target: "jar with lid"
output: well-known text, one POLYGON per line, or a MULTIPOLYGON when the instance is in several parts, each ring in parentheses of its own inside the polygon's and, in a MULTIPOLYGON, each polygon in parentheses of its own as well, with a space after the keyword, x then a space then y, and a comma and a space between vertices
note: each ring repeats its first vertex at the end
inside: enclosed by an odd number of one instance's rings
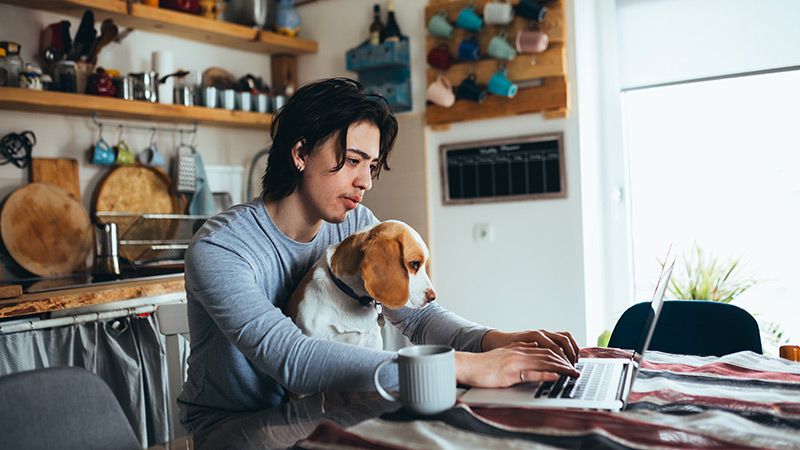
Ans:
POLYGON ((55 81, 55 89, 62 92, 77 93, 77 84, 76 65, 74 61, 61 61, 56 64, 54 71, 55 81))
POLYGON ((24 70, 20 72, 19 77, 19 86, 26 89, 39 90, 43 90, 41 77, 42 76, 41 71, 39 68, 34 67, 30 64, 26 64, 24 70))
POLYGON ((19 75, 22 70, 23 64, 20 55, 20 51, 21 47, 18 43, 9 41, 2 41, 0 44, 0 48, 4 49, 6 53, 6 63, 8 67, 8 86, 19 87, 19 75))
POLYGON ((9 78, 8 63, 7 65, 6 54, 5 49, 0 48, 0 86, 8 86, 9 78))

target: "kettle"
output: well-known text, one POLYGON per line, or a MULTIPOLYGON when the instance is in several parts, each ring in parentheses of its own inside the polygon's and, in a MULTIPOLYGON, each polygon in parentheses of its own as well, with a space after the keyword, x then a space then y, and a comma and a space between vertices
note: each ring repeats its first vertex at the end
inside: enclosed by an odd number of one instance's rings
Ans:
POLYGON ((95 254, 93 266, 93 274, 97 277, 102 277, 115 278, 121 274, 118 246, 117 233, 117 223, 106 223, 104 224, 97 224, 95 228, 95 254))

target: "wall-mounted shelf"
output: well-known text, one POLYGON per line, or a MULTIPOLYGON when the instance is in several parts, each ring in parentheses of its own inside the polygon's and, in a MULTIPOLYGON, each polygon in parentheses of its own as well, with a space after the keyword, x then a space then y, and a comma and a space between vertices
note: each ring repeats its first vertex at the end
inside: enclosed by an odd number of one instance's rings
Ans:
POLYGON ((233 111, 222 109, 213 109, 199 106, 191 107, 180 105, 154 103, 143 101, 125 100, 117 98, 47 91, 40 91, 9 87, 0 87, 0 109, 62 114, 89 115, 95 113, 104 117, 151 121, 163 121, 181 123, 195 123, 206 125, 267 130, 274 115, 253 112, 233 111))
POLYGON ((87 9, 92 10, 97 20, 101 21, 106 18, 111 18, 117 25, 147 31, 175 36, 209 44, 250 51, 271 54, 309 54, 318 52, 318 44, 313 41, 290 37, 271 32, 261 31, 254 28, 176 11, 117 0, 0 0, 0 3, 80 17, 87 9))
MULTIPOLYGON (((513 61, 503 61, 483 55, 479 61, 469 61, 456 58, 448 71, 442 71, 429 67, 426 72, 427 84, 431 83, 440 75, 446 76, 455 88, 471 73, 475 74, 477 83, 485 86, 501 64, 508 70, 508 79, 521 85, 515 98, 502 97, 490 94, 484 104, 458 99, 450 109, 429 103, 426 107, 426 123, 436 128, 446 128, 450 123, 510 116, 522 114, 544 113, 546 118, 562 118, 567 116, 569 103, 567 78, 566 25, 563 0, 552 0, 544 3, 548 10, 545 18, 538 26, 549 36, 549 47, 541 54, 519 54, 513 61)), ((517 16, 509 25, 488 25, 478 34, 457 27, 452 38, 446 40, 426 32, 426 52, 443 43, 447 45, 451 54, 456 55, 461 41, 471 35, 475 35, 484 55, 491 39, 501 30, 506 31, 512 44, 517 32, 530 26, 533 21, 517 16)), ((455 25, 459 12, 472 1, 480 15, 489 0, 429 0, 429 4, 425 9, 425 23, 442 10, 446 11, 448 21, 455 25)), ((513 5, 520 0, 510 0, 513 5)))

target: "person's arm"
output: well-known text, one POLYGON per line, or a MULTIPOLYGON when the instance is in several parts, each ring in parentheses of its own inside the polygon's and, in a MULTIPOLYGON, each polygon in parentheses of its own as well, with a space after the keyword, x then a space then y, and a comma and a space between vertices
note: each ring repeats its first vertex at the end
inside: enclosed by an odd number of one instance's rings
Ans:
MULTIPOLYGON (((231 250, 216 244, 201 241, 196 243, 186 252, 186 293, 199 301, 226 337, 251 361, 260 369, 292 392, 302 394, 326 391, 343 391, 374 390, 372 374, 379 361, 392 357, 393 353, 308 338, 266 297, 259 285, 269 281, 257 279, 257 273, 246 260, 231 250)), ((391 367, 382 372, 381 382, 389 389, 397 387, 397 368, 391 367)))
POLYGON ((414 344, 434 344, 451 345, 456 351, 477 352, 484 351, 481 344, 485 334, 491 329, 465 319, 434 302, 421 309, 402 308, 395 310, 384 308, 383 312, 387 319, 396 327, 414 344))

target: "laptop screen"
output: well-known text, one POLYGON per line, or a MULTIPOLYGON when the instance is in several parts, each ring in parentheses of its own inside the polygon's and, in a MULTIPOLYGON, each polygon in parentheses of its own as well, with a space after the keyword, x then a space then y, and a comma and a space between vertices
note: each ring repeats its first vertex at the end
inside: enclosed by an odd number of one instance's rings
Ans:
POLYGON ((656 326, 657 319, 660 314, 666 292, 675 262, 675 258, 671 251, 673 245, 670 245, 659 278, 653 297, 650 304, 648 315, 644 323, 636 346, 631 360, 636 363, 635 367, 638 372, 643 356, 649 344, 656 326))

